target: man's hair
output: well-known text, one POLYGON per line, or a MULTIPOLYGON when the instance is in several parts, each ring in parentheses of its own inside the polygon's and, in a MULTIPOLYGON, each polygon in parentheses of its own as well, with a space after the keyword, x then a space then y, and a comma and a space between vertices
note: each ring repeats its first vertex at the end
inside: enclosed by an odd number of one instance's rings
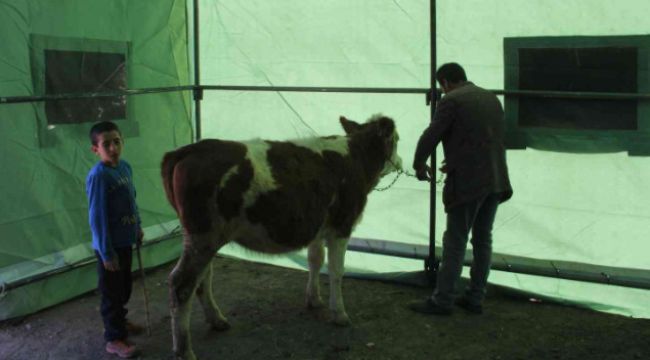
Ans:
POLYGON ((463 81, 468 81, 464 69, 457 63, 446 63, 439 67, 436 73, 436 78, 438 82, 442 82, 443 79, 448 81, 450 83, 457 83, 463 81))
POLYGON ((89 134, 90 140, 92 145, 97 145, 97 136, 100 134, 105 132, 116 131, 121 134, 118 126, 114 123, 110 121, 102 121, 94 124, 90 130, 89 134))

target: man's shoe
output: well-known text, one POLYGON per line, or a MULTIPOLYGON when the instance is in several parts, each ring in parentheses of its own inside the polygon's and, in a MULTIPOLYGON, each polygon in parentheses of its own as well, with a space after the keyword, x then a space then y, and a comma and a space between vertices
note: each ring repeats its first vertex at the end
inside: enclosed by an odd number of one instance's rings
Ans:
POLYGON ((428 298, 424 301, 415 301, 408 304, 408 308, 413 311, 420 313, 436 315, 444 315, 444 316, 452 314, 452 308, 443 307, 434 302, 431 298, 428 298))
POLYGON ((126 329, 128 334, 133 336, 141 334, 145 331, 145 328, 142 326, 127 320, 126 323, 126 329))
POLYGON ((458 298, 455 303, 458 306, 471 313, 476 314, 482 314, 483 312, 483 308, 481 304, 474 304, 470 302, 468 298, 463 296, 463 297, 458 298))
POLYGON ((106 347, 106 351, 110 354, 114 354, 121 358, 131 358, 139 354, 139 352, 135 345, 136 344, 130 344, 123 340, 116 340, 107 342, 106 347))

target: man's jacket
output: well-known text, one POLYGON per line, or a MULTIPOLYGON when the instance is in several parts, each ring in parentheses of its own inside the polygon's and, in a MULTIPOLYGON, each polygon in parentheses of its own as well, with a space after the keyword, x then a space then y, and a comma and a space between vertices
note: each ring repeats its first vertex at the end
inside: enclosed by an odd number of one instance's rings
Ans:
POLYGON ((414 168, 423 166, 440 141, 442 141, 447 171, 443 194, 443 202, 446 211, 455 206, 466 203, 492 193, 501 193, 501 202, 508 200, 513 194, 507 171, 505 148, 503 143, 505 127, 504 113, 500 102, 494 94, 479 87, 469 81, 449 92, 439 101, 434 118, 429 126, 420 137, 416 150, 414 168))

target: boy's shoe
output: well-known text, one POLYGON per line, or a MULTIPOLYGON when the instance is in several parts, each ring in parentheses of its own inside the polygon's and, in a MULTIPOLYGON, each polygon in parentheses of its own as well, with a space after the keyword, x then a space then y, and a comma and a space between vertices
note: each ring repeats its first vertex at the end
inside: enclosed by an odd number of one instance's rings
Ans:
POLYGON ((471 303, 467 297, 463 296, 463 297, 458 298, 455 303, 458 306, 471 313, 476 314, 482 314, 483 312, 483 308, 481 304, 475 304, 471 303))
POLYGON ((128 334, 131 335, 139 335, 145 332, 145 327, 141 326, 128 320, 126 322, 126 329, 128 334))
POLYGON ((408 304, 408 308, 413 311, 420 313, 436 315, 444 315, 444 316, 452 314, 452 308, 443 307, 434 302, 431 298, 428 298, 424 301, 415 301, 408 304))
POLYGON ((123 340, 115 340, 113 341, 107 342, 106 347, 106 351, 111 354, 114 354, 121 358, 131 358, 139 354, 139 352, 135 345, 127 342, 123 340))

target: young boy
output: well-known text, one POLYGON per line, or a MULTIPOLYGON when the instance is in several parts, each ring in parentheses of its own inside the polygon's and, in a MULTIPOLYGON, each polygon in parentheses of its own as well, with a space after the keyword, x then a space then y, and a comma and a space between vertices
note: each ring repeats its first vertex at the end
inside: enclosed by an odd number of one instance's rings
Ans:
POLYGON ((101 295, 101 314, 104 325, 104 337, 107 342, 105 351, 123 358, 129 358, 137 355, 138 351, 135 345, 127 340, 128 333, 142 332, 142 327, 126 321, 127 308, 125 307, 130 297, 132 286, 131 270, 132 258, 132 245, 136 242, 140 243, 143 237, 138 210, 135 199, 135 190, 132 179, 132 169, 126 161, 120 159, 123 143, 119 128, 112 122, 104 121, 96 124, 90 129, 91 150, 101 159, 90 171, 86 180, 86 190, 89 202, 89 219, 92 235, 92 245, 98 260, 98 288, 101 295))

